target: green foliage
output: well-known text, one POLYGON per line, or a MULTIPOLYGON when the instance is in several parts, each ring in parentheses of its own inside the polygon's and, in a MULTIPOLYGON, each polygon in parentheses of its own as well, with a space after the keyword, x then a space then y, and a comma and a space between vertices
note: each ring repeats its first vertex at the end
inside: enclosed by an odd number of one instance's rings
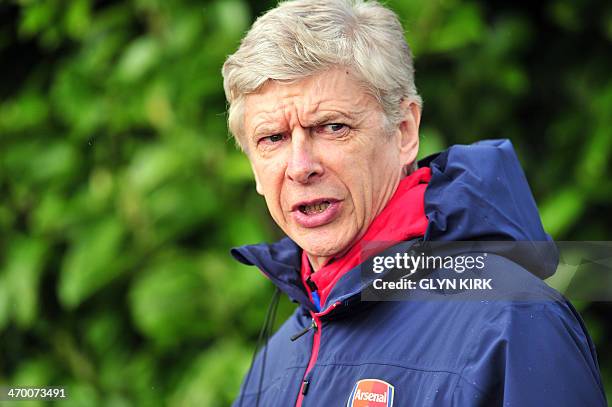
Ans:
MULTIPOLYGON (((247 367, 272 287, 258 271, 236 264, 227 253, 231 246, 273 240, 279 236, 255 190, 247 158, 234 147, 226 128, 221 66, 265 3, 241 0, 196 2, 148 0, 98 2, 49 0, 0 3, 0 232, 0 385, 65 385, 71 397, 61 406, 135 405, 218 406, 230 404, 247 367)), ((612 6, 602 0, 575 1, 549 0, 528 5, 485 1, 389 1, 400 16, 416 57, 417 84, 425 102, 421 135, 421 157, 455 143, 467 143, 484 138, 510 137, 519 153, 549 232, 561 240, 606 240, 610 238, 612 190, 610 173, 612 90, 611 69, 612 6)), ((608 392, 612 394, 609 304, 584 303, 579 306, 595 339, 608 392)), ((284 300, 278 320, 290 314, 293 305, 284 300)))

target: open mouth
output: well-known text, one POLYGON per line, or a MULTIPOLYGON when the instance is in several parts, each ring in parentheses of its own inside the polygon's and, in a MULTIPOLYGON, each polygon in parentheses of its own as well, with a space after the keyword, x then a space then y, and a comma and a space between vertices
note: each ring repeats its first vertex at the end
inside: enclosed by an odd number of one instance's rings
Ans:
POLYGON ((292 208, 292 215, 294 220, 300 227, 311 228, 322 226, 328 224, 338 218, 341 212, 342 201, 328 197, 321 197, 321 198, 308 201, 297 202, 292 208))
POLYGON ((327 209, 330 205, 330 201, 321 201, 321 202, 313 204, 305 205, 300 205, 298 208, 300 212, 306 215, 311 215, 321 213, 327 209))

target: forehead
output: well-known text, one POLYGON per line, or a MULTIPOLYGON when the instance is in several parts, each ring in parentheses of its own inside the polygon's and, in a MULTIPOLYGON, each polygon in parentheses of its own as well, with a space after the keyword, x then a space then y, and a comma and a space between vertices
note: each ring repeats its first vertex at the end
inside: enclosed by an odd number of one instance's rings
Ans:
POLYGON ((338 114, 357 117, 367 111, 381 110, 376 100, 355 77, 349 70, 337 68, 332 70, 317 74, 298 81, 287 83, 276 81, 269 81, 257 92, 246 96, 244 107, 244 128, 247 135, 251 134, 259 127, 264 124, 269 125, 292 126, 298 123, 306 127, 308 120, 316 120, 318 116, 338 114))

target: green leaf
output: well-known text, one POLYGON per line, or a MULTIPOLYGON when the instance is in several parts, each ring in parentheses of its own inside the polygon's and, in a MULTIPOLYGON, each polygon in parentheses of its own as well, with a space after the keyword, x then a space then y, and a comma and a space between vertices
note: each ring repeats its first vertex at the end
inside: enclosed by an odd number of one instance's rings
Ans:
POLYGON ((169 405, 173 406, 196 407, 210 407, 222 405, 229 405, 235 397, 238 391, 240 381, 248 366, 249 354, 247 350, 236 341, 227 340, 216 344, 207 351, 202 353, 183 374, 180 382, 171 396, 169 405))
POLYGON ((432 127, 425 127, 420 133, 420 143, 418 155, 418 159, 422 159, 432 154, 437 153, 441 151, 445 148, 445 143, 439 132, 436 128, 432 127))
POLYGON ((168 254, 151 262, 150 266, 140 271, 140 277, 134 281, 129 293, 130 307, 134 323, 141 332, 162 346, 170 346, 175 345, 186 339, 196 337, 203 338, 211 335, 210 326, 204 321, 209 311, 206 285, 198 270, 197 265, 193 259, 180 254, 168 254))
POLYGON ((246 3, 242 1, 232 0, 225 0, 221 1, 216 1, 213 7, 214 17, 217 23, 220 27, 219 31, 224 34, 233 37, 239 38, 248 28, 250 17, 249 9, 246 3))
POLYGON ((134 81, 140 78, 156 64, 161 54, 159 47, 155 39, 148 37, 144 37, 136 40, 127 47, 117 67, 117 74, 122 81, 134 81))
POLYGON ((32 2, 24 7, 22 11, 23 15, 20 21, 20 30, 22 34, 27 34, 31 35, 39 33, 52 23, 53 18, 57 11, 57 5, 51 1, 44 2, 32 2))
POLYGON ((18 97, 0 104, 0 131, 4 132, 15 131, 21 131, 33 128, 37 126, 43 125, 48 118, 49 108, 44 96, 35 89, 27 89, 21 93, 18 97))
POLYGON ((476 4, 467 3, 462 5, 455 10, 449 13, 448 19, 438 26, 431 36, 431 40, 428 47, 430 51, 437 52, 448 52, 465 46, 482 38, 484 31, 484 26, 480 14, 480 10, 476 4))
POLYGON ((10 304, 11 298, 10 289, 8 285, 6 276, 4 273, 0 273, 0 333, 8 323, 11 315, 10 304))
POLYGON ((65 23, 67 32, 74 38, 80 38, 86 34, 91 24, 90 3, 88 0, 72 0, 69 4, 68 9, 65 14, 65 23))
POLYGON ((177 149, 167 145, 159 143, 145 148, 141 148, 135 156, 129 168, 127 176, 127 181, 131 187, 135 188, 139 191, 145 193, 157 188, 158 186, 184 169, 184 161, 183 157, 177 149))
POLYGON ((567 187, 551 197, 541 205, 540 211, 543 225, 546 231, 554 237, 559 238, 571 225, 575 223, 584 210, 585 206, 584 196, 578 188, 574 187, 567 187))
POLYGON ((120 256, 120 251, 125 232, 123 226, 116 218, 106 217, 101 220, 81 229, 72 240, 69 250, 62 265, 58 289, 59 298, 63 306, 67 308, 74 308, 100 288, 107 284, 123 271, 121 267, 120 256))
POLYGON ((245 154, 238 152, 233 152, 228 154, 223 163, 223 169, 221 173, 222 177, 227 181, 233 183, 253 182, 254 178, 249 161, 245 154))
POLYGON ((10 290, 10 299, 15 320, 20 327, 29 327, 35 322, 38 315, 38 293, 41 275, 47 250, 47 244, 43 240, 25 237, 17 237, 12 240, 8 250, 8 257, 5 272, 5 281, 10 290))

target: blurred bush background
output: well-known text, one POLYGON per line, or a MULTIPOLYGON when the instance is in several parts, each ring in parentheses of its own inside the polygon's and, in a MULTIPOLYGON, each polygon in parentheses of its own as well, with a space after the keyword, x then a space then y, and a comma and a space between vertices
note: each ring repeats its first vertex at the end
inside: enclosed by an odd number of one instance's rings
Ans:
MULTIPOLYGON (((274 240, 280 236, 255 191, 247 160, 228 139, 220 67, 257 15, 274 5, 270 2, 250 0, 210 1, 114 0, 0 0, 0 385, 65 385, 71 398, 61 406, 228 406, 247 367, 272 288, 257 270, 240 266, 227 256, 230 246, 274 240)), ((612 240, 612 180, 609 161, 612 148, 612 3, 604 0, 489 1, 397 1, 387 2, 401 17, 416 58, 417 84, 425 102, 422 130, 422 157, 455 143, 468 143, 484 138, 509 137, 517 148, 549 233, 559 240, 612 240)), ((611 303, 577 303, 595 341, 608 394, 612 395, 611 303)), ((293 304, 283 301, 279 321, 292 311, 293 304)), ((25 405, 49 405, 45 402, 20 402, 25 405)))

